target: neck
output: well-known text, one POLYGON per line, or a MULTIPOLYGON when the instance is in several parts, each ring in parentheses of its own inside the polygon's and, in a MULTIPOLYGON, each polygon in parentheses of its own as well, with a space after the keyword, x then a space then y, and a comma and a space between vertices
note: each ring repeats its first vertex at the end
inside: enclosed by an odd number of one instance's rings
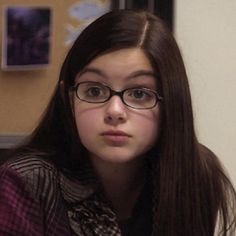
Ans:
POLYGON ((103 186, 105 193, 110 201, 117 215, 118 219, 123 219, 127 218, 131 215, 132 209, 139 195, 144 183, 146 171, 145 170, 145 163, 144 159, 136 160, 132 162, 126 163, 112 163, 99 160, 95 157, 92 161, 94 167, 97 175, 103 186))

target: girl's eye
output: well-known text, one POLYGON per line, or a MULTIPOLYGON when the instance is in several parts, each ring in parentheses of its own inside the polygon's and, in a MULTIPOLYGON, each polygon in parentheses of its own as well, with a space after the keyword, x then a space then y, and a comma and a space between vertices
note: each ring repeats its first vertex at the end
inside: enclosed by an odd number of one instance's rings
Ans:
POLYGON ((96 97, 100 96, 102 92, 102 88, 93 86, 93 87, 88 88, 87 91, 87 95, 92 97, 96 97))
POLYGON ((138 99, 140 99, 144 97, 145 95, 144 91, 140 90, 134 90, 133 92, 133 96, 138 99))
POLYGON ((146 90, 142 89, 134 89, 130 90, 130 96, 134 99, 142 100, 149 99, 150 97, 150 95, 146 90))

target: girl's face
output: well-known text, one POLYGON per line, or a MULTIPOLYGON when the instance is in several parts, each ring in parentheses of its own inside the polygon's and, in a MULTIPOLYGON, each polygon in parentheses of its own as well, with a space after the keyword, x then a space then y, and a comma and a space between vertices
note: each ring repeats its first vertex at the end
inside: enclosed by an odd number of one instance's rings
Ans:
MULTIPOLYGON (((160 102, 153 108, 140 110, 129 107, 124 104, 119 96, 112 96, 109 100, 104 103, 89 103, 79 100, 74 93, 73 99, 74 113, 79 136, 82 143, 90 153, 90 158, 99 161, 103 161, 113 163, 126 163, 135 160, 150 150, 158 138, 160 127, 160 102)), ((147 57, 141 49, 133 48, 119 50, 97 57, 80 72, 76 78, 76 84, 87 81, 98 82, 106 85, 116 91, 121 91, 128 88, 138 87, 142 87, 154 90, 157 90, 156 80, 153 69, 147 57)), ((98 90, 96 86, 89 91, 89 95, 96 96, 104 91, 98 90)))

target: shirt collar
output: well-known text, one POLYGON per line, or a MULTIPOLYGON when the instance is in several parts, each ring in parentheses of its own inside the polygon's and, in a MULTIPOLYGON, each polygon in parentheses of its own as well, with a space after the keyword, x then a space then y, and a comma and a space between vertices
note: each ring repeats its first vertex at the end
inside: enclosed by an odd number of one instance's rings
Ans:
POLYGON ((96 192, 100 186, 92 168, 90 165, 87 164, 82 166, 75 172, 77 173, 72 173, 68 171, 64 170, 64 171, 60 173, 60 177, 59 178, 61 191, 64 199, 69 203, 75 203, 79 202, 88 198, 96 192))

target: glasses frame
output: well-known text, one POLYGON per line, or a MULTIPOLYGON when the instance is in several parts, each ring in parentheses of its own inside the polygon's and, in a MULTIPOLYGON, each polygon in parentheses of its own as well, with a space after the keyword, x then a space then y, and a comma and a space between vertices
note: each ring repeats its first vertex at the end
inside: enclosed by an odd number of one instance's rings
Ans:
POLYGON ((157 103, 162 101, 163 99, 163 97, 159 95, 157 91, 148 88, 142 87, 134 87, 125 89, 121 91, 117 91, 104 84, 99 82, 89 81, 86 81, 78 83, 76 85, 71 87, 71 90, 75 92, 77 98, 82 101, 89 103, 96 104, 100 104, 105 103, 110 100, 113 96, 117 96, 120 97, 121 101, 128 107, 130 107, 134 109, 144 110, 145 109, 150 109, 154 108, 157 104, 157 103), (131 90, 132 89, 143 89, 154 94, 154 95, 156 99, 155 103, 151 107, 145 108, 140 108, 134 107, 126 103, 123 97, 124 97, 124 93, 129 90, 131 90), (104 100, 105 101, 91 102, 81 98, 78 93, 78 89, 81 84, 85 84, 86 83, 92 83, 101 85, 105 87, 109 90, 109 97, 104 100))

